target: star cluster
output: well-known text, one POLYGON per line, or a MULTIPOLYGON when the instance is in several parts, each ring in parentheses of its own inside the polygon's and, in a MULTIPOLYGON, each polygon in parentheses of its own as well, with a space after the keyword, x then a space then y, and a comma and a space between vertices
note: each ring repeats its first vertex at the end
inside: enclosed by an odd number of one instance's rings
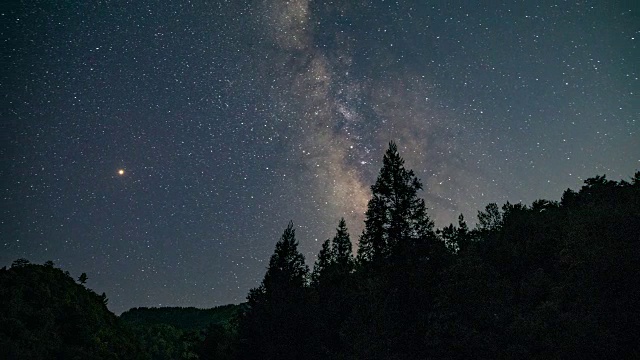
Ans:
POLYGON ((629 178, 640 166, 638 43, 640 19, 637 5, 606 1, 572 2, 510 2, 488 5, 443 2, 260 0, 253 1, 129 2, 104 1, 65 3, 35 1, 11 5, 2 11, 3 56, 2 89, 2 209, 0 259, 4 265, 21 256, 40 263, 50 259, 76 276, 86 271, 89 287, 108 293, 110 307, 117 313, 134 306, 212 306, 243 301, 249 289, 259 283, 274 245, 289 220, 293 219, 303 252, 311 264, 323 240, 331 235, 340 217, 345 217, 354 241, 362 228, 370 186, 375 180, 387 142, 394 140, 406 161, 426 186, 423 196, 438 227, 454 221, 461 212, 470 220, 489 202, 526 202, 541 198, 558 199, 564 189, 578 187, 583 179, 602 173, 613 179, 629 178))

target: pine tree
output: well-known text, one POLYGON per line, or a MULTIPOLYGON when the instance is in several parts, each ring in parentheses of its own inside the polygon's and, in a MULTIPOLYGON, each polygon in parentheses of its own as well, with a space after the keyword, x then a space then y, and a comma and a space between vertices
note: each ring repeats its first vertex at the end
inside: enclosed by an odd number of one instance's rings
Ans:
POLYGON ((335 237, 333 238, 332 245, 332 251, 336 268, 336 272, 340 275, 345 276, 351 273, 353 269, 353 262, 354 264, 352 245, 346 224, 344 218, 341 218, 339 222, 335 237))
POLYGON ((395 143, 391 142, 383 158, 383 164, 375 184, 371 187, 372 193, 372 198, 369 202, 366 214, 365 228, 359 242, 358 259, 361 264, 385 262, 393 253, 400 251, 400 247, 410 246, 418 242, 424 242, 435 237, 433 233, 433 223, 427 215, 425 203, 423 199, 418 198, 417 193, 423 186, 412 170, 404 169, 404 160, 400 157, 395 143))
POLYGON ((335 235, 332 240, 326 240, 323 244, 318 256, 312 277, 312 296, 311 309, 313 318, 312 322, 312 345, 309 350, 309 358, 335 358, 335 354, 339 353, 344 346, 340 332, 341 326, 350 312, 352 304, 351 299, 352 284, 350 280, 354 264, 351 243, 345 220, 341 218, 335 235))
POLYGON ((352 345, 357 358, 415 358, 425 357, 424 338, 427 330, 428 318, 438 274, 445 266, 448 252, 444 243, 438 239, 433 229, 433 223, 427 214, 424 200, 417 197, 422 185, 412 170, 407 170, 395 144, 391 142, 383 158, 383 164, 375 184, 371 187, 372 197, 368 204, 364 230, 360 238, 357 260, 359 264, 356 303, 343 332, 352 334, 344 342, 352 345))
POLYGON ((326 276, 327 272, 335 262, 335 258, 333 250, 331 243, 329 239, 323 242, 323 243, 314 266, 313 272, 311 276, 311 280, 312 286, 317 287, 322 279, 326 276))
POLYGON ((308 269, 304 257, 299 251, 292 222, 291 221, 276 245, 274 253, 270 259, 269 266, 262 282, 259 287, 250 290, 248 297, 248 309, 241 323, 240 337, 243 344, 241 352, 243 358, 269 359, 292 358, 299 358, 302 354, 303 349, 299 348, 305 327, 304 315, 306 285, 308 274, 308 269))
POLYGON ((295 232, 292 221, 288 226, 285 230, 281 238, 276 244, 274 254, 271 256, 268 269, 262 282, 258 288, 251 289, 248 299, 248 305, 252 307, 268 303, 274 303, 277 301, 285 301, 289 302, 302 296, 309 271, 303 255, 297 249, 298 243, 295 238, 295 232))
POLYGON ((345 220, 341 218, 336 230, 336 234, 332 240, 326 240, 323 244, 314 267, 312 278, 312 286, 317 287, 321 281, 330 282, 341 281, 352 272, 354 263, 352 250, 352 246, 345 220))

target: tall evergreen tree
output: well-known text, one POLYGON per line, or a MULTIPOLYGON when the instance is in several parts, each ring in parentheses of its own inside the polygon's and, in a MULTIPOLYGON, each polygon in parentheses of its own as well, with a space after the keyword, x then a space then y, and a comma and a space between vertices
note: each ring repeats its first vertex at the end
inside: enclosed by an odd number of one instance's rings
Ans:
POLYGON ((341 219, 336 230, 336 234, 332 240, 326 240, 323 244, 315 264, 312 276, 312 285, 317 287, 320 281, 331 282, 340 282, 352 272, 354 263, 351 240, 344 218, 341 219))
POLYGON ((383 158, 383 164, 375 184, 371 187, 372 193, 372 198, 369 202, 366 214, 365 228, 360 238, 358 253, 358 259, 361 264, 376 263, 388 258, 402 247, 410 246, 417 242, 424 242, 435 237, 433 231, 433 223, 427 215, 425 203, 423 199, 418 198, 417 192, 422 189, 422 184, 412 170, 405 169, 403 160, 398 153, 396 143, 390 142, 389 147, 383 158))
POLYGON ((312 277, 312 303, 313 323, 312 345, 308 355, 310 359, 316 358, 320 359, 333 358, 345 347, 340 335, 340 329, 351 308, 351 291, 352 287, 350 282, 354 264, 351 243, 345 220, 341 219, 336 230, 336 234, 332 240, 326 240, 319 252, 312 277))
POLYGON ((334 256, 334 260, 336 268, 336 272, 340 275, 345 276, 349 274, 353 269, 353 262, 354 264, 352 245, 346 224, 344 218, 341 218, 339 222, 335 237, 333 238, 332 245, 332 251, 334 256))
POLYGON ((281 238, 276 244, 274 254, 271 256, 268 269, 262 282, 258 288, 251 290, 248 300, 250 305, 257 305, 261 303, 274 301, 283 297, 288 298, 300 296, 303 292, 307 280, 308 270, 304 257, 298 250, 298 243, 295 237, 295 230, 293 227, 293 222, 290 222, 284 232, 281 238))
POLYGON ((444 243, 438 239, 433 229, 433 223, 427 214, 425 201, 417 196, 423 186, 412 170, 407 170, 395 144, 391 142, 383 158, 383 164, 375 184, 371 187, 372 197, 368 204, 364 230, 360 238, 357 260, 359 265, 357 299, 345 331, 354 334, 344 342, 352 345, 359 358, 380 359, 394 357, 401 358, 420 357, 425 354, 423 347, 434 285, 446 258, 447 249, 444 243))
POLYGON ((299 251, 292 222, 290 222, 276 246, 264 278, 259 287, 250 290, 248 297, 248 309, 241 324, 240 334, 241 348, 241 357, 249 359, 269 359, 302 358, 304 350, 301 346, 303 335, 306 327, 303 316, 308 269, 304 257, 299 251))
POLYGON ((323 242, 321 249, 318 254, 311 277, 311 282, 312 286, 317 287, 322 279, 325 277, 327 272, 335 262, 335 258, 333 250, 331 245, 331 241, 328 239, 323 242))

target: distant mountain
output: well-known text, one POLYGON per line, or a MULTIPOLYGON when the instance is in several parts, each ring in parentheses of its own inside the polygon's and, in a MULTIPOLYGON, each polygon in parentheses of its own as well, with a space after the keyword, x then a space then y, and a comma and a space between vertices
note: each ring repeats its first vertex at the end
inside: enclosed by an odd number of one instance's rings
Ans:
MULTIPOLYGON (((142 353, 141 345, 128 327, 106 308, 107 299, 105 294, 99 295, 74 281, 68 273, 54 267, 52 261, 42 265, 30 264, 26 259, 19 259, 9 268, 0 268, 0 350, 0 359, 148 359, 147 355, 142 353)), ((80 277, 79 282, 85 282, 87 278, 84 274, 80 277)))
POLYGON ((123 313, 119 318, 132 328, 135 334, 141 342, 144 350, 153 360, 175 360, 203 358, 227 359, 232 348, 235 334, 236 316, 244 309, 245 304, 238 305, 226 305, 208 309, 199 309, 192 307, 133 308, 123 313))
POLYGON ((203 330, 213 324, 223 325, 228 323, 244 306, 243 304, 235 305, 231 304, 207 309, 200 309, 193 307, 173 307, 147 308, 145 307, 133 308, 121 314, 120 319, 132 325, 155 325, 162 324, 169 325, 182 330, 203 330))

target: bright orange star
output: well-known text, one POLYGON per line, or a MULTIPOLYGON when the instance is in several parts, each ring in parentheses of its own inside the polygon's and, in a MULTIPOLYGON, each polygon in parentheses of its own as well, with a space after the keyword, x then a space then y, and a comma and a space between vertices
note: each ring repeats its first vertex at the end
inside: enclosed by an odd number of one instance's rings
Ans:
POLYGON ((124 169, 120 169, 117 171, 118 175, 123 176, 125 173, 124 169))

